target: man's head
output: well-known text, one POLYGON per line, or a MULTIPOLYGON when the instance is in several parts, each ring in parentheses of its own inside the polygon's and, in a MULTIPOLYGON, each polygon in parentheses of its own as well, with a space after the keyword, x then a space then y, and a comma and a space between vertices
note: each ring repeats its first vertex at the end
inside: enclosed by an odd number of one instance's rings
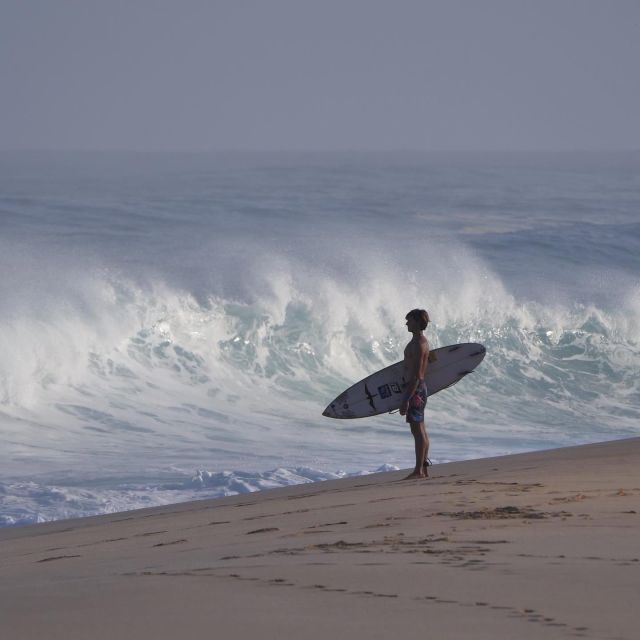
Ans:
POLYGON ((429 316, 426 310, 422 309, 414 309, 406 314, 407 327, 410 332, 421 331, 425 330, 427 328, 429 321, 429 316))

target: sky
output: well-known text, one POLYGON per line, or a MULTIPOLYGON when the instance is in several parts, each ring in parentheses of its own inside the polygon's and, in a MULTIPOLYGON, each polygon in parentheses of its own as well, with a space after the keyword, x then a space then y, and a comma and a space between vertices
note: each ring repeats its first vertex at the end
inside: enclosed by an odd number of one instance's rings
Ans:
POLYGON ((313 0, 0 0, 0 149, 94 149, 215 151, 222 150, 640 150, 640 1, 634 0, 313 0))

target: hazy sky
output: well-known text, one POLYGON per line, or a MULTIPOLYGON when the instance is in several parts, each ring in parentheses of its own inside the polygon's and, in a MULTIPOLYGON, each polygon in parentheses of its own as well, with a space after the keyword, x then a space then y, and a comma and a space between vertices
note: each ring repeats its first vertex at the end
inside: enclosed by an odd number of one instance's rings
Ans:
POLYGON ((349 0, 76 0, 0 0, 0 148, 163 149, 640 149, 640 0, 471 0, 467 1, 349 0))

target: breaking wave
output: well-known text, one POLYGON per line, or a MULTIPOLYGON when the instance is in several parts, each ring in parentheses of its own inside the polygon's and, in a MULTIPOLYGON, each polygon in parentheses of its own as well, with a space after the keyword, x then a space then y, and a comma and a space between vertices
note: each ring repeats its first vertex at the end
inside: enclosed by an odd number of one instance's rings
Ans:
POLYGON ((457 259, 456 286, 439 277, 421 282, 418 273, 407 278, 400 265, 354 267, 348 280, 291 268, 255 271, 256 288, 247 299, 199 295, 161 283, 143 285, 114 272, 96 272, 80 277, 74 295, 56 295, 38 311, 4 320, 1 337, 0 406, 4 423, 9 425, 16 464, 32 455, 31 446, 49 449, 51 461, 98 464, 104 470, 125 467, 121 453, 145 455, 159 467, 187 460, 242 461, 255 453, 250 464, 330 462, 342 446, 349 460, 356 445, 367 455, 381 447, 400 458, 394 421, 382 416, 367 423, 367 440, 363 444, 359 421, 330 424, 320 415, 324 406, 348 384, 400 358, 406 338, 402 316, 419 299, 434 318, 428 333, 433 347, 465 341, 482 342, 487 348, 487 358, 472 379, 432 399, 431 420, 442 435, 447 457, 471 455, 478 442, 492 440, 495 450, 521 448, 513 442, 542 444, 551 436, 554 443, 608 434, 611 424, 617 434, 634 432, 640 414, 638 368, 640 364, 638 295, 628 295, 625 304, 613 312, 589 305, 554 306, 518 301, 483 264, 462 250, 457 259), (295 447, 307 442, 316 453, 295 455, 295 447), (279 453, 285 443, 294 444, 294 453, 284 459, 279 453))

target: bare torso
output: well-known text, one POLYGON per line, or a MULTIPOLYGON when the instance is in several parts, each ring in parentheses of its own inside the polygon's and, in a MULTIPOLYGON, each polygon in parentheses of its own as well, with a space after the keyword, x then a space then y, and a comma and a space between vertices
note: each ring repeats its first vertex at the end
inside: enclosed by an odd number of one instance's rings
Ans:
POLYGON ((410 386, 424 379, 428 362, 429 350, 428 339, 423 335, 413 337, 413 339, 406 346, 404 352, 404 365, 405 379, 410 386))

